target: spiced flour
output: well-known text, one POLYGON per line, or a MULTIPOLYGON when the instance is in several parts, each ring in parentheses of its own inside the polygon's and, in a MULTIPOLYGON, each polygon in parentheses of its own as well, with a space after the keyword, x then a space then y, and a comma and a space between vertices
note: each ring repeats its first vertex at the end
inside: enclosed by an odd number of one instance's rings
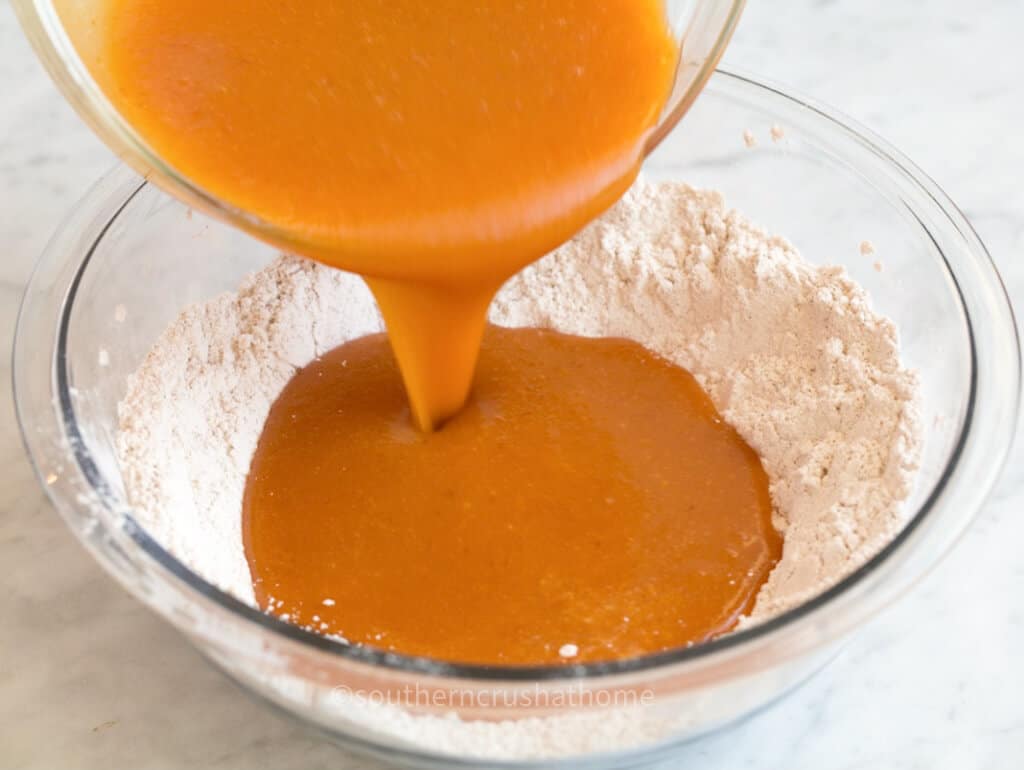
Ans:
MULTIPOLYGON (((915 377, 900 366, 896 332, 890 321, 871 311, 866 295, 839 268, 811 266, 785 240, 769 235, 727 208, 718 194, 678 184, 639 182, 621 202, 562 248, 513 277, 491 308, 495 324, 549 326, 573 334, 630 337, 692 372, 714 400, 719 411, 759 453, 770 479, 776 526, 785 538, 783 555, 759 595, 747 624, 791 607, 834 584, 883 545, 897 529, 921 447, 914 406, 915 377)), ((119 446, 126 489, 141 523, 174 554, 214 584, 247 601, 254 602, 242 541, 241 506, 246 474, 270 405, 297 369, 342 342, 383 328, 369 292, 357 277, 297 258, 282 257, 247 279, 239 291, 187 309, 163 335, 129 382, 120 410, 119 446)))
MULTIPOLYGON (((694 373, 723 415, 760 455, 771 482, 776 528, 785 535, 784 555, 760 593, 747 623, 780 612, 829 587, 875 552, 897 530, 919 452, 914 375, 900 366, 895 328, 871 310, 865 293, 838 268, 813 268, 782 238, 770 236, 725 207, 720 195, 677 184, 640 183, 605 215, 564 246, 510 280, 492 305, 491 320, 499 324, 550 326, 569 333, 629 337, 694 373)), ((253 595, 241 537, 241 499, 249 463, 271 404, 297 368, 345 341, 383 328, 369 293, 357 277, 299 259, 283 256, 245 281, 238 291, 187 309, 165 332, 129 383, 120 410, 119 448, 127 490, 141 523, 165 546, 206 579, 251 603, 253 595)))
MULTIPOLYGON (((760 592, 747 625, 793 607, 835 583, 877 551, 903 523, 901 505, 908 493, 920 450, 915 377, 900 365, 895 328, 871 310, 865 293, 838 268, 813 268, 782 238, 770 236, 725 207, 720 195, 677 184, 637 184, 616 206, 563 247, 510 280, 492 305, 491 320, 499 324, 550 326, 571 334, 628 336, 694 373, 723 415, 760 455, 771 482, 776 526, 785 538, 783 557, 760 592)), ((187 309, 164 333, 128 384, 120 409, 119 451, 126 489, 142 525, 190 568, 243 600, 255 603, 241 536, 241 503, 246 474, 270 405, 298 367, 345 341, 383 328, 370 295, 360 279, 307 261, 283 256, 244 281, 239 290, 187 309)), ((399 707, 362 701, 341 693, 325 707, 315 687, 290 677, 278 683, 290 699, 301 693, 349 727, 425 749, 498 759, 550 757, 638 746, 678 732, 689 713, 655 716, 643 709, 616 709, 510 721, 463 721, 453 716, 412 715, 399 707)))

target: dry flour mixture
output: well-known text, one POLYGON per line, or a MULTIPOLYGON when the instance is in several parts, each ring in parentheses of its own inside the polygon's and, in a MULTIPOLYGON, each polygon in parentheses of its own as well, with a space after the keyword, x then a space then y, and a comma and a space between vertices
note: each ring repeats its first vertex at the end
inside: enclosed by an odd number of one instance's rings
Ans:
MULTIPOLYGON (((494 301, 490 319, 497 324, 549 326, 568 333, 628 337, 694 373, 720 411, 758 453, 770 478, 776 528, 785 536, 783 555, 742 624, 753 624, 798 604, 831 586, 874 554, 899 529, 920 450, 915 376, 900 364, 896 329, 872 310, 866 294, 839 269, 810 266, 785 239, 767 234, 724 205, 721 195, 677 184, 640 182, 614 207, 567 244, 513 278, 494 301)), ((199 575, 252 604, 253 594, 241 536, 241 501, 247 469, 272 402, 297 369, 344 341, 383 328, 371 297, 359 278, 306 261, 284 256, 245 281, 239 290, 188 309, 166 330, 128 384, 120 410, 119 448, 127 491, 143 526, 199 575)), ((602 717, 602 731, 576 716, 561 728, 545 719, 519 723, 471 723, 407 715, 387 706, 365 711, 368 724, 433 748, 492 756, 543 756, 623 744, 623 730, 639 742, 655 736, 657 727, 602 717)))

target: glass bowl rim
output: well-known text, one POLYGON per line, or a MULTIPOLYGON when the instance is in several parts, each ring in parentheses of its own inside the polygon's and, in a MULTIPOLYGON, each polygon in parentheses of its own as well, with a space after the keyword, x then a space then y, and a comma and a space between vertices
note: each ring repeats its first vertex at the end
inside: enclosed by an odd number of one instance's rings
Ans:
MULTIPOLYGON (((356 663, 394 671, 463 680, 518 682, 547 682, 584 679, 643 672, 701 659, 765 638, 813 614, 847 592, 889 561, 926 519, 957 469, 974 422, 978 381, 976 334, 959 282, 942 249, 935 245, 945 264, 962 311, 970 352, 970 376, 966 407, 956 440, 944 468, 918 509, 908 519, 901 531, 869 560, 827 590, 805 602, 766 621, 701 644, 631 658, 596 663, 520 666, 466 664, 389 652, 366 646, 352 646, 318 635, 271 616, 207 582, 160 545, 122 507, 90 454, 77 423, 67 366, 67 343, 75 297, 88 264, 112 225, 149 181, 141 180, 105 221, 82 259, 62 299, 53 365, 57 392, 57 418, 82 474, 109 512, 122 515, 122 531, 167 574, 235 616, 261 629, 310 649, 356 663)), ((810 114, 877 155, 905 180, 927 196, 964 236, 973 236, 976 254, 985 262, 1009 312, 1016 351, 1015 381, 1018 393, 1012 408, 1015 423, 1019 405, 1020 359, 1019 339, 1006 292, 985 247, 960 211, 927 176, 883 140, 837 112, 810 99, 794 95, 773 84, 718 69, 714 77, 742 89, 763 94, 810 114)), ((17 417, 25 447, 37 478, 59 510, 60 504, 47 484, 28 437, 27 422, 17 391, 17 349, 27 298, 33 286, 34 274, 29 280, 15 332, 15 365, 12 370, 17 417)), ((1004 462, 1011 442, 997 448, 1000 468, 1004 462)), ((879 606, 893 601, 893 595, 879 606)))

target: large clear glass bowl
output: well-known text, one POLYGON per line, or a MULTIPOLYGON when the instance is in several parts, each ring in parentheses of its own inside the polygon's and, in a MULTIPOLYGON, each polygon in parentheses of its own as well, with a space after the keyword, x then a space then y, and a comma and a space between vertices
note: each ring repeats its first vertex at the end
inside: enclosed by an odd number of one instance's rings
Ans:
POLYGON ((664 140, 645 165, 646 175, 718 188, 735 206, 769 229, 788 235, 812 262, 843 265, 869 292, 876 307, 899 326, 905 360, 921 374, 925 436, 923 463, 907 510, 908 524, 892 543, 852 575, 810 602, 759 626, 696 647, 610 664, 532 668, 465 666, 343 646, 262 614, 210 585, 154 542, 136 522, 124 494, 114 443, 117 404, 126 381, 162 330, 186 306, 238 285, 241 278, 274 257, 273 248, 204 216, 121 167, 104 178, 79 205, 43 253, 26 292, 16 336, 14 371, 18 415, 28 451, 52 502, 83 544, 118 581, 190 638, 207 657, 256 694, 360 750, 408 763, 443 767, 480 762, 409 741, 390 731, 365 729, 337 699, 339 688, 394 693, 411 687, 430 695, 409 708, 418 714, 455 710, 466 720, 558 718, 579 707, 553 696, 572 689, 576 703, 609 704, 612 696, 641 692, 651 695, 629 713, 660 728, 638 741, 625 734, 601 751, 560 758, 605 768, 663 757, 681 742, 743 716, 783 694, 824 664, 848 635, 915 583, 946 552, 973 518, 1001 470, 1016 423, 1020 374, 1019 348, 1010 306, 995 269, 969 223, 934 183, 884 143, 818 107, 742 77, 718 72, 684 122, 664 140), (861 254, 861 241, 873 242, 875 254, 861 254))

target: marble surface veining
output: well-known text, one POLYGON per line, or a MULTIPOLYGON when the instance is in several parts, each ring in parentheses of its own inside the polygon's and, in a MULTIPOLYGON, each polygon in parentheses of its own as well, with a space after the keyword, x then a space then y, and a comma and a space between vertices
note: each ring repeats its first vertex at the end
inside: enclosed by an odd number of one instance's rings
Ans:
MULTIPOLYGON (((9 354, 18 297, 36 256, 66 212, 113 159, 63 102, 21 35, 8 0, 0 3, 0 389, 0 768, 376 768, 376 763, 348 757, 307 730, 264 710, 203 663, 186 642, 115 585, 78 545, 45 501, 23 455, 10 400, 9 354)), ((1024 749, 1024 454, 1018 446, 1001 481, 976 523, 954 552, 906 598, 865 626, 832 665, 796 693, 741 725, 691 744, 669 765, 728 770, 747 768, 873 770, 1018 768, 1024 749)), ((884 0, 751 0, 724 65, 770 79, 830 103, 890 140, 937 180, 969 216, 998 263, 1015 304, 1024 308, 1024 139, 1024 45, 1024 5, 1017 0, 891 2, 884 0)))

